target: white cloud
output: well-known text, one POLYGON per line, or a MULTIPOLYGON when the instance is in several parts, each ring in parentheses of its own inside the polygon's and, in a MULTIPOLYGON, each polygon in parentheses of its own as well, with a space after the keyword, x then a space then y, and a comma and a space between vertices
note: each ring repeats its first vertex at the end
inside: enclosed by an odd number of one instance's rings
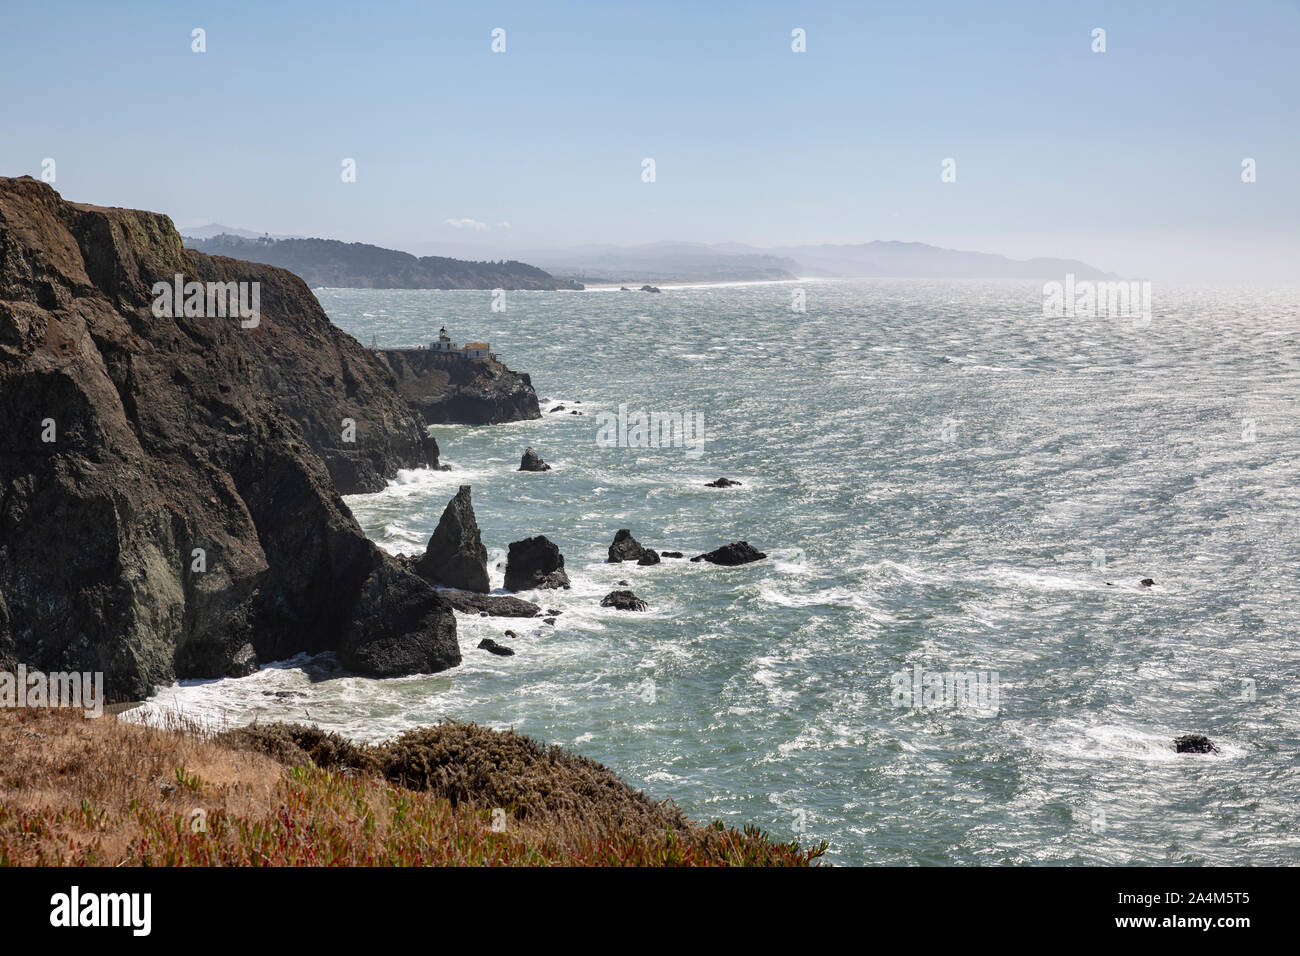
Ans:
POLYGON ((508 221, 502 221, 497 223, 497 228, 508 230, 511 229, 511 223, 508 221))
POLYGON ((471 229, 475 231, 485 231, 490 227, 485 223, 471 218, 453 219, 445 219, 445 223, 457 229, 471 229))

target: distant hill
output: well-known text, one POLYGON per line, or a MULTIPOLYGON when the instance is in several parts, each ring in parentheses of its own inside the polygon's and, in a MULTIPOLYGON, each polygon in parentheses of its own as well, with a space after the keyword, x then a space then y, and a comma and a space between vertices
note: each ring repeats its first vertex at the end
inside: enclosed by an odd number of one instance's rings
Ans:
POLYGON ((694 243, 662 242, 630 247, 584 246, 562 250, 538 250, 525 253, 526 257, 541 264, 555 274, 580 278, 587 282, 638 285, 656 282, 701 282, 779 280, 797 278, 801 275, 799 262, 760 250, 747 250, 737 253, 720 252, 717 247, 694 243))
POLYGON ((336 240, 255 238, 224 233, 210 238, 187 238, 186 247, 211 255, 224 256, 281 267, 299 275, 312 287, 363 288, 547 290, 582 288, 581 284, 558 279, 539 268, 518 261, 476 262, 434 256, 419 258, 407 253, 362 243, 346 243, 336 240))
MULTIPOLYGON (((183 239, 208 239, 225 234, 246 238, 258 238, 267 234, 236 228, 214 223, 209 224, 178 228, 183 239)), ((269 238, 275 239, 298 238, 305 238, 298 235, 270 234, 269 238)))
POLYGON ((841 245, 809 245, 763 248, 736 243, 706 244, 664 242, 625 247, 589 245, 564 249, 527 251, 526 256, 557 275, 582 277, 586 281, 640 285, 644 282, 745 281, 807 277, 990 278, 1062 278, 1069 272, 1081 279, 1106 279, 1114 276, 1078 260, 1047 258, 1016 260, 1000 255, 947 249, 919 242, 875 241, 866 243, 841 245))
POLYGON ((1081 279, 1109 279, 1115 276, 1078 260, 1055 258, 1012 259, 1001 255, 947 249, 919 242, 875 241, 860 244, 781 247, 764 251, 794 259, 803 267, 803 276, 860 277, 975 278, 1063 278, 1067 272, 1081 279))

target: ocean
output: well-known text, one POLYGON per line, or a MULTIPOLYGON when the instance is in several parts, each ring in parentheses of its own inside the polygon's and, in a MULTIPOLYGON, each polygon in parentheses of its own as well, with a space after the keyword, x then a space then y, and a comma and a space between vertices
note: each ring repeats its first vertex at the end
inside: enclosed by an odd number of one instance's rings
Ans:
POLYGON ((447 717, 516 730, 595 758, 655 798, 671 797, 693 817, 759 825, 777 837, 826 842, 834 864, 1294 864, 1300 861, 1300 644, 1297 438, 1300 434, 1300 291, 1154 289, 1150 323, 1114 318, 1045 318, 1041 281, 810 280, 644 292, 509 292, 496 312, 491 291, 315 290, 333 321, 363 342, 392 347, 426 344, 444 323, 455 341, 487 341, 509 367, 532 374, 544 418, 492 427, 434 426, 448 471, 404 471, 382 492, 345 499, 369 536, 392 553, 420 553, 456 487, 468 483, 497 588, 508 542, 543 533, 561 547, 573 589, 525 595, 561 612, 556 622, 457 615, 464 664, 444 674, 389 680, 337 676, 322 659, 281 661, 249 677, 165 687, 137 717, 175 709, 213 725, 303 719, 371 741, 447 717), (628 527, 644 546, 694 555, 743 538, 769 557, 737 568, 668 559, 654 567, 604 563, 617 529, 628 527), (639 448, 639 430, 604 430, 619 412, 631 424, 639 413, 682 416, 700 426, 701 443, 639 448), (632 614, 598 606, 625 579, 650 610, 632 614), (1175 736, 1208 734, 1218 753, 1175 754, 1175 736), (543 474, 516 471, 526 445, 554 467, 543 474), (487 636, 517 651, 504 659, 475 648, 487 636), (743 483, 727 490, 703 487, 721 475, 743 483))

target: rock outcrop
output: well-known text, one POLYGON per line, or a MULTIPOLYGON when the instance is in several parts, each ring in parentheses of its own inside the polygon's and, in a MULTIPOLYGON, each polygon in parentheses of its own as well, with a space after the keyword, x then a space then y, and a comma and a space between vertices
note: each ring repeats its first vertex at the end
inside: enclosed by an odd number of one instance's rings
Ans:
POLYGON ((433 350, 423 349, 376 349, 371 354, 391 372, 400 395, 416 410, 427 425, 451 423, 481 425, 536 419, 541 417, 537 396, 528 374, 514 372, 493 358, 469 359, 457 354, 443 354, 433 350))
POLYGON ((487 567, 487 551, 482 542, 472 504, 470 486, 462 485, 446 507, 423 555, 414 564, 415 571, 430 584, 486 594, 490 589, 487 567))
POLYGON ((500 656, 512 656, 516 653, 509 646, 502 645, 490 638, 483 638, 477 646, 480 649, 486 650, 493 654, 500 656))
POLYGON ((601 602, 601 607, 611 607, 619 610, 630 611, 644 611, 648 609, 647 603, 639 598, 630 590, 615 590, 604 597, 601 602))
POLYGON ((627 561, 637 561, 646 553, 646 549, 632 536, 629 529, 619 529, 608 549, 607 563, 615 563, 627 561))
POLYGON ((724 477, 720 477, 712 482, 706 482, 704 487, 721 488, 725 488, 737 486, 741 486, 741 482, 733 480, 724 477))
POLYGON ((738 541, 723 546, 710 552, 691 558, 692 562, 707 562, 721 565, 732 566, 753 562, 766 558, 766 554, 754 548, 745 541, 738 541))
POLYGON ((1175 750, 1179 753, 1192 753, 1196 754, 1215 753, 1219 752, 1217 747, 1206 736, 1198 734, 1187 734, 1174 740, 1175 750))
POLYGON ((542 472, 551 470, 551 466, 543 461, 529 446, 522 455, 520 467, 516 470, 522 471, 535 472, 542 472))
POLYGON ((438 593, 450 603, 455 610, 467 613, 477 613, 487 616, 498 616, 526 618, 540 616, 541 606, 513 596, 483 594, 457 590, 443 590, 438 593))
POLYGON ((27 177, 0 182, 0 439, 0 655, 42 670, 102 670, 111 697, 140 699, 161 682, 247 673, 261 663, 305 652, 335 651, 346 667, 376 675, 438 671, 461 661, 452 608, 431 586, 367 541, 336 488, 363 486, 402 463, 427 463, 436 453, 386 373, 356 342, 333 327, 300 279, 272 267, 188 253, 167 216, 68 203, 45 184, 27 177), (257 320, 215 316, 212 290, 165 309, 158 291, 180 274, 185 282, 259 284, 257 320), (354 420, 356 442, 348 441, 344 417, 354 420))
POLYGON ((507 563, 504 586, 510 591, 537 589, 570 588, 570 582, 564 567, 564 558, 556 545, 544 536, 537 536, 511 543, 508 548, 507 563))

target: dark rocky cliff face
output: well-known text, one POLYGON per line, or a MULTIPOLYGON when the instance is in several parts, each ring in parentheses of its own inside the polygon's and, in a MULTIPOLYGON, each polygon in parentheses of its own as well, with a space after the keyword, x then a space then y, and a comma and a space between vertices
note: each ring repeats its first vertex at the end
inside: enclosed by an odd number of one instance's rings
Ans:
POLYGON ((323 460, 340 494, 379 491, 400 467, 438 466, 439 448, 413 410, 397 392, 389 369, 352 337, 332 325, 317 300, 300 278, 278 268, 185 250, 196 272, 206 281, 259 281, 262 312, 272 316, 293 316, 292 325, 269 320, 250 330, 241 330, 240 343, 252 361, 256 380, 269 397, 298 423, 308 444, 323 460))
POLYGON ((468 359, 455 355, 443 355, 428 349, 379 349, 373 353, 391 371, 400 393, 423 417, 426 424, 493 424, 541 418, 539 405, 529 374, 514 372, 501 363, 490 359, 468 359))
POLYGON ((109 693, 138 698, 173 678, 244 674, 261 663, 303 651, 335 650, 346 666, 374 675, 435 671, 460 662, 453 613, 430 586, 368 542, 338 494, 331 473, 349 490, 374 487, 399 464, 428 463, 437 453, 382 366, 353 339, 332 327, 300 279, 272 267, 188 253, 167 216, 65 203, 48 185, 26 178, 0 181, 0 473, 0 664, 20 661, 47 670, 104 670, 109 693), (259 281, 262 317, 256 329, 241 328, 239 318, 155 317, 151 286, 178 273, 188 281, 259 281), (344 417, 355 420, 356 443, 344 440, 344 417))

